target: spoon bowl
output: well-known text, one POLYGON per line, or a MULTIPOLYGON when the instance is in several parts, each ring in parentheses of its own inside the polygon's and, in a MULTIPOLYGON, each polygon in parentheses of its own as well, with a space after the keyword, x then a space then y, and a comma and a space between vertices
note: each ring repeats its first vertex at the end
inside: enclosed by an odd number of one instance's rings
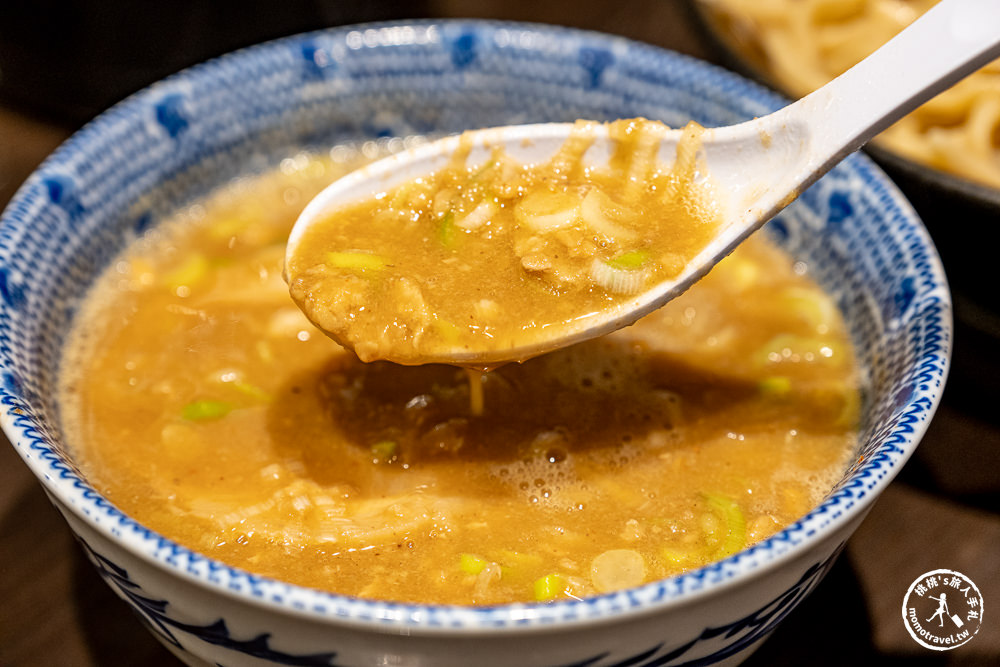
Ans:
MULTIPOLYGON (((699 140, 697 178, 709 180, 721 215, 716 234, 675 276, 599 312, 584 312, 568 326, 551 327, 551 333, 525 344, 499 348, 459 347, 422 358, 423 363, 439 362, 486 368, 507 362, 523 360, 625 327, 679 295, 831 168, 887 126, 955 82, 1000 55, 1000 5, 990 0, 944 0, 858 65, 811 94, 771 114, 736 125, 705 130, 699 140)), ((344 207, 445 167, 464 141, 473 145, 466 164, 484 163, 496 147, 525 164, 547 161, 569 138, 574 127, 570 122, 490 128, 434 141, 377 162, 332 184, 305 207, 289 238, 285 262, 294 255, 307 229, 344 207)), ((606 126, 595 126, 593 142, 584 157, 586 164, 602 164, 613 154, 614 146, 606 126)), ((659 155, 662 162, 671 163, 683 131, 674 129, 663 134, 659 155)))

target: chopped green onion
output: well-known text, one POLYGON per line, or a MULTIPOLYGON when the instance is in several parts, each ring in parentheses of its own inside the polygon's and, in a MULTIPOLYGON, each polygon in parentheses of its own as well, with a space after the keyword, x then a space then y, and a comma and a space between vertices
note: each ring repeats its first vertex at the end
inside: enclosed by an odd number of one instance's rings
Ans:
POLYGON ((326 252, 326 263, 332 267, 359 271, 363 272, 370 271, 379 271, 387 266, 387 261, 383 258, 377 255, 365 252, 357 251, 342 251, 338 252, 326 252))
POLYGON ((167 285, 174 289, 183 286, 190 286, 199 282, 207 276, 210 268, 210 262, 204 255, 198 254, 192 254, 183 263, 165 275, 164 280, 167 285))
POLYGON ((646 283, 649 276, 649 270, 634 268, 619 268, 612 265, 612 260, 601 260, 594 258, 591 263, 589 277, 598 285, 609 292, 619 294, 631 294, 640 291, 646 283))
POLYGON ((438 220, 438 240, 447 248, 453 248, 456 241, 456 232, 455 217, 453 211, 449 210, 438 220))
POLYGON ((398 444, 396 441, 388 440, 382 440, 373 444, 370 449, 372 454, 380 461, 389 461, 395 456, 398 450, 398 444))
POLYGON ((685 570, 727 557, 745 548, 747 541, 747 528, 744 514, 736 502, 730 498, 720 494, 706 493, 703 498, 710 511, 701 517, 701 527, 709 544, 687 548, 672 546, 663 547, 660 551, 661 560, 673 570, 685 570))
POLYGON ((743 549, 746 545, 746 522, 743 512, 735 501, 723 495, 708 493, 704 497, 709 507, 716 516, 721 520, 722 526, 718 547, 713 557, 719 559, 727 557, 743 549))
POLYGON ((633 250, 604 261, 607 265, 613 268, 623 270, 633 270, 641 268, 649 259, 649 252, 642 250, 633 250))
POLYGON ((534 600, 541 602, 552 600, 562 594, 564 587, 563 579, 560 575, 553 573, 544 576, 536 580, 533 585, 534 600))
POLYGON ((263 402, 269 402, 272 400, 272 396, 261 388, 255 385, 242 381, 233 381, 233 387, 242 393, 250 397, 263 402))
POLYGON ((678 549, 669 547, 665 547, 661 549, 661 557, 670 565, 679 568, 688 569, 702 563, 703 561, 702 555, 696 551, 678 549))
POLYGON ((489 161, 484 164, 476 171, 469 177, 469 182, 474 182, 478 180, 483 174, 497 166, 497 160, 494 159, 489 161))
POLYGON ((447 344, 456 344, 460 338, 461 330, 459 326, 447 320, 437 318, 433 323, 439 337, 447 344))
POLYGON ((771 376, 763 379, 758 383, 758 389, 764 394, 770 396, 785 396, 791 392, 791 379, 786 376, 771 376))
POLYGON ((482 572, 488 564, 486 560, 478 556, 467 553, 462 553, 460 556, 460 561, 459 566, 462 571, 468 574, 476 575, 482 572))
POLYGON ((222 401, 207 399, 193 401, 182 408, 181 416, 185 419, 192 421, 201 421, 217 419, 227 415, 232 409, 232 405, 226 402, 222 401))

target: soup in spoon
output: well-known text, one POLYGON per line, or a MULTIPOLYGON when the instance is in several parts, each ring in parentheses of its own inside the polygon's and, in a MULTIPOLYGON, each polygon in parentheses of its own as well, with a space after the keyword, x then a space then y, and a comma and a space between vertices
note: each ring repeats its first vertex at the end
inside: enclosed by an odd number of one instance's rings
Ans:
POLYGON ((685 131, 672 166, 657 160, 664 124, 640 119, 611 122, 607 130, 616 147, 606 164, 590 165, 583 158, 593 141, 596 124, 580 121, 561 150, 543 164, 522 164, 497 149, 485 163, 469 163, 470 144, 462 144, 446 168, 334 210, 308 226, 289 251, 285 269, 292 296, 313 323, 367 362, 380 359, 406 364, 461 359, 464 354, 517 349, 587 327, 589 322, 667 278, 675 277, 712 238, 719 223, 712 190, 694 160, 701 128, 693 123, 685 131))

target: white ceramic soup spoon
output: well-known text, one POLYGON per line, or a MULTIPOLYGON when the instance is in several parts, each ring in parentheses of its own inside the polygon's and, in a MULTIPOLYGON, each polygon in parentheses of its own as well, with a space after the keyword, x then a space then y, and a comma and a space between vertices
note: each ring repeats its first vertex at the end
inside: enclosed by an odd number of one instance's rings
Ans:
MULTIPOLYGON (((769 115, 729 127, 709 129, 703 134, 699 160, 718 193, 724 193, 721 224, 714 239, 674 278, 660 283, 620 304, 582 319, 578 326, 552 327, 552 334, 514 348, 476 350, 464 347, 425 361, 484 366, 525 359, 625 327, 682 293, 757 229, 796 198, 809 185, 891 123, 973 71, 1000 56, 1000 0, 943 0, 865 60, 815 92, 769 115)), ((291 258, 306 229, 348 203, 356 202, 446 166, 459 145, 459 138, 453 136, 390 156, 336 181, 310 202, 297 221, 289 238, 286 259, 291 258)), ((487 161, 496 146, 525 163, 542 163, 554 154, 570 135, 572 123, 497 127, 474 132, 468 164, 487 161)), ((584 159, 597 165, 610 156, 613 149, 604 128, 598 128, 598 135, 584 159)), ((663 137, 660 158, 671 163, 681 131, 670 131, 663 137)))

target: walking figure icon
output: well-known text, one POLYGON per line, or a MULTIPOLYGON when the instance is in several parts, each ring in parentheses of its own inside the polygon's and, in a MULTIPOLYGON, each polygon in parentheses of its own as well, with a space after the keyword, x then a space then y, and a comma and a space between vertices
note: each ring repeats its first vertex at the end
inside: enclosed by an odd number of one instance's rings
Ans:
POLYGON ((950 618, 957 627, 961 628, 964 623, 960 617, 956 614, 951 614, 948 608, 946 599, 947 599, 946 593, 942 592, 940 598, 932 596, 927 597, 938 602, 938 608, 930 618, 926 619, 926 622, 930 622, 935 618, 939 618, 939 627, 944 627, 944 614, 948 614, 950 618))

